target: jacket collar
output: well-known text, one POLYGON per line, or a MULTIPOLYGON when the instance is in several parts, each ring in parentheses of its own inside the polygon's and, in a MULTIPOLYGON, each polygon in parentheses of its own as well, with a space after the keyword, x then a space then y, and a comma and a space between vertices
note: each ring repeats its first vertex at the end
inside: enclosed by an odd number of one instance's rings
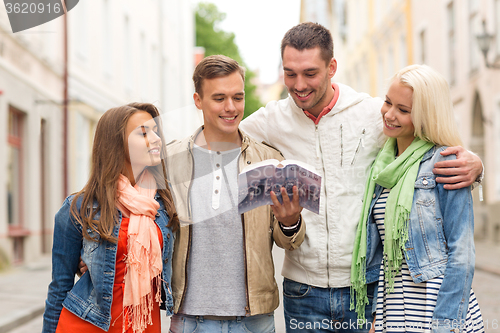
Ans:
POLYGON ((435 153, 436 151, 440 146, 435 145, 425 153, 422 158, 422 162, 427 160, 431 158, 435 153))
MULTIPOLYGON (((242 152, 246 150, 250 142, 250 137, 244 132, 240 129, 238 127, 238 130, 239 134, 242 139, 242 143, 241 150, 242 152)), ((203 131, 204 127, 204 125, 202 125, 189 137, 188 148, 190 151, 193 148, 196 137, 203 131)))

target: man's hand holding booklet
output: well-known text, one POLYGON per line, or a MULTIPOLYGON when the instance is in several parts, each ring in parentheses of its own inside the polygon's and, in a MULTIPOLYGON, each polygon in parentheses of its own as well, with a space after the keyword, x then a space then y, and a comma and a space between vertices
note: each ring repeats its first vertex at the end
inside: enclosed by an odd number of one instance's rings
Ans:
POLYGON ((315 168, 303 162, 294 160, 285 160, 281 162, 275 159, 269 159, 254 164, 243 169, 239 176, 238 185, 239 183, 239 203, 238 207, 239 215, 260 206, 273 204, 270 193, 272 190, 276 195, 278 199, 282 204, 281 187, 284 187, 290 199, 293 197, 293 186, 297 186, 299 195, 299 205, 317 214, 319 213, 319 207, 321 187, 321 176, 319 176, 315 168))

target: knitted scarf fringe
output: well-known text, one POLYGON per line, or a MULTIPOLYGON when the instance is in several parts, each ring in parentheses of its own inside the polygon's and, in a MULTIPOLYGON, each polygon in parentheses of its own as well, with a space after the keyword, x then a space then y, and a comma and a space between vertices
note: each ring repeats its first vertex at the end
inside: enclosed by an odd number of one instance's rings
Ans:
MULTIPOLYGON (((394 240, 394 243, 392 247, 392 252, 393 261, 389 261, 384 256, 384 278, 387 285, 386 291, 388 295, 394 291, 394 280, 396 276, 401 270, 403 259, 406 252, 405 244, 409 240, 408 227, 408 221, 410 212, 403 207, 398 205, 396 209, 396 215, 399 222, 394 224, 395 232, 394 234, 398 235, 398 238, 394 240)), ((386 242, 384 242, 384 254, 387 253, 386 242)))
POLYGON ((146 330, 147 326, 153 324, 152 315, 152 311, 154 307, 154 302, 161 303, 161 275, 157 275, 151 282, 151 286, 152 290, 156 289, 155 295, 152 292, 144 296, 140 304, 135 306, 125 306, 123 320, 123 332, 126 332, 131 326, 134 333, 140 333, 146 330))

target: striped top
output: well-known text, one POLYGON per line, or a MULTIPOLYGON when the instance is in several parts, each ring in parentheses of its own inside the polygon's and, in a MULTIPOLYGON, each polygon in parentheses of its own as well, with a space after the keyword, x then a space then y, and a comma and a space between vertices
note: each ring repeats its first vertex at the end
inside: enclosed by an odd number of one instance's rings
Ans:
MULTIPOLYGON (((387 295, 385 291, 384 269, 383 262, 381 265, 377 298, 376 315, 376 319, 375 326, 376 332, 431 332, 432 322, 432 318, 439 290, 443 280, 443 275, 434 278, 417 284, 412 280, 407 263, 403 257, 403 263, 400 272, 394 277, 394 291, 387 295)), ((468 312, 466 318, 466 330, 463 332, 484 332, 484 328, 481 313, 473 291, 471 290, 468 312)), ((384 242, 385 234, 384 220, 385 216, 385 208, 390 189, 384 189, 374 206, 373 212, 373 216, 379 232, 382 242, 384 242)))

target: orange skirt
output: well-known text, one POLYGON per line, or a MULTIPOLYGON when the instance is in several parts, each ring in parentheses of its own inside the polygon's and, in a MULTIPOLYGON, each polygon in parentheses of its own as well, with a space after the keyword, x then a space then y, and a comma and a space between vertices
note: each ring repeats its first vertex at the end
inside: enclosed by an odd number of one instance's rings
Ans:
MULTIPOLYGON (((118 243, 116 259, 115 276, 113 291, 113 298, 111 308, 111 324, 108 332, 113 333, 122 333, 124 321, 123 305, 124 285, 124 277, 126 269, 126 265, 124 259, 127 253, 127 239, 129 218, 123 218, 120 229, 118 243)), ((63 307, 57 326, 56 333, 72 333, 76 332, 95 333, 101 333, 105 331, 75 315, 63 307)), ((144 332, 147 333, 161 333, 161 326, 160 309, 158 303, 154 302, 154 307, 152 311, 152 316, 153 324, 148 326, 144 332)), ((157 226, 160 244, 162 244, 161 231, 157 226)), ((130 326, 125 332, 132 333, 133 331, 130 326)))

